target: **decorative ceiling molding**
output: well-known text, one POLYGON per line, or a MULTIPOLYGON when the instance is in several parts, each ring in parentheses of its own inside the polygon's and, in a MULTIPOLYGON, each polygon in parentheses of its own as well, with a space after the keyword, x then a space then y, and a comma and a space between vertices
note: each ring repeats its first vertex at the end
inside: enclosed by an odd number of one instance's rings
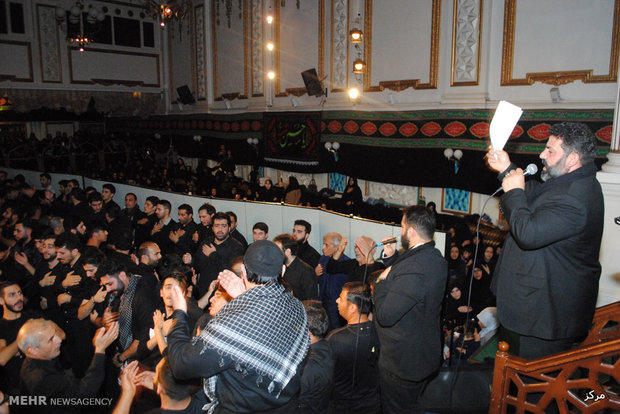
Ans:
POLYGON ((536 82, 540 82, 557 86, 580 80, 585 83, 617 82, 618 62, 620 54, 620 0, 615 0, 614 5, 614 10, 612 34, 610 53, 609 73, 602 75, 594 75, 592 69, 569 71, 543 72, 534 72, 526 73, 526 78, 513 78, 514 55, 517 6, 517 0, 505 0, 504 13, 504 32, 502 56, 501 86, 508 86, 531 85, 536 82))
POLYGON ((441 0, 433 0, 432 5, 432 13, 431 32, 429 81, 421 84, 419 79, 393 80, 380 81, 378 85, 371 85, 372 55, 372 20, 373 0, 365 0, 365 17, 364 32, 365 36, 364 47, 364 55, 366 60, 367 68, 364 74, 364 78, 363 83, 365 92, 377 92, 389 89, 396 88, 395 91, 400 91, 410 87, 417 89, 437 89, 438 85, 439 71, 441 17, 441 0))
POLYGON ((483 8, 483 0, 454 0, 453 11, 453 26, 452 49, 451 72, 451 86, 470 86, 479 84, 481 51, 482 22, 483 8))

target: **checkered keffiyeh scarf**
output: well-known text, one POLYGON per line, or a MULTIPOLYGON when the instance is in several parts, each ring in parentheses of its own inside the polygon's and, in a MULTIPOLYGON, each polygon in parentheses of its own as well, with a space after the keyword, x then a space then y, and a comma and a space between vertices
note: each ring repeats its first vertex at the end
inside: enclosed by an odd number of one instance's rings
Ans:
MULTIPOLYGON (((194 341, 202 341, 204 353, 208 348, 216 350, 221 356, 227 356, 235 361, 237 371, 245 373, 253 369, 258 375, 257 386, 267 377, 271 381, 267 389, 271 394, 278 385, 277 396, 295 374, 309 347, 309 338, 306 313, 301 303, 290 294, 279 284, 267 284, 255 287, 245 292, 223 307, 214 318, 194 341)), ((214 402, 208 409, 212 411, 217 403, 215 396, 215 386, 218 378, 214 375, 205 381, 205 393, 214 402)))
POLYGON ((130 346, 133 341, 132 330, 132 323, 133 317, 132 312, 133 308, 132 306, 137 286, 140 276, 135 276, 131 275, 128 285, 120 300, 119 315, 119 341, 121 348, 121 352, 125 351, 130 346))

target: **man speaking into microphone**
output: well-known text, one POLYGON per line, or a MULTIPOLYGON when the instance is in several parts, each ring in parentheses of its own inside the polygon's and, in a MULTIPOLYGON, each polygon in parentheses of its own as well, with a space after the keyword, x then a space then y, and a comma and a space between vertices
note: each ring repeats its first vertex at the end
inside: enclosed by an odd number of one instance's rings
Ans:
POLYGON ((542 161, 541 183, 536 180, 525 182, 524 171, 512 164, 507 153, 491 149, 487 155, 489 167, 498 172, 504 193, 499 204, 510 226, 510 231, 493 275, 492 287, 497 297, 498 316, 502 325, 519 336, 519 356, 529 360, 569 349, 586 336, 595 310, 601 268, 598 260, 603 228, 604 211, 602 190, 596 178, 597 167, 594 163, 596 139, 587 126, 579 123, 561 123, 550 127, 550 136, 540 157, 542 161))

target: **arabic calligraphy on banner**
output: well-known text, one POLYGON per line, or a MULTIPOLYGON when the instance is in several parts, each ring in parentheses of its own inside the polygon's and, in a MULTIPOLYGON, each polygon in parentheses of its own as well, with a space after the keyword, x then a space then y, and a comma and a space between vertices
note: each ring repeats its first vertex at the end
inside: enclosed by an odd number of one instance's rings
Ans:
POLYGON ((265 159, 269 161, 306 165, 318 165, 320 153, 320 130, 321 116, 320 112, 288 112, 283 113, 264 113, 264 136, 266 143, 265 159))

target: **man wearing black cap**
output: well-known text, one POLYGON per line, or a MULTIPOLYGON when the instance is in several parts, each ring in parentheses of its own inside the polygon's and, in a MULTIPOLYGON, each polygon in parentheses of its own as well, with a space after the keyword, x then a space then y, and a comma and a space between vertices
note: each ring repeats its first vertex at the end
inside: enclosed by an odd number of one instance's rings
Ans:
POLYGON ((187 303, 180 289, 175 288, 172 300, 176 324, 168 337, 168 357, 174 376, 180 379, 205 378, 205 392, 211 401, 207 412, 224 413, 268 412, 273 413, 293 412, 297 404, 296 398, 300 385, 300 367, 309 345, 307 318, 303 305, 283 288, 277 281, 283 270, 284 255, 272 241, 261 240, 250 245, 244 257, 241 275, 241 279, 229 270, 224 270, 219 274, 218 281, 234 299, 221 309, 197 339, 191 340, 188 324, 187 303))

